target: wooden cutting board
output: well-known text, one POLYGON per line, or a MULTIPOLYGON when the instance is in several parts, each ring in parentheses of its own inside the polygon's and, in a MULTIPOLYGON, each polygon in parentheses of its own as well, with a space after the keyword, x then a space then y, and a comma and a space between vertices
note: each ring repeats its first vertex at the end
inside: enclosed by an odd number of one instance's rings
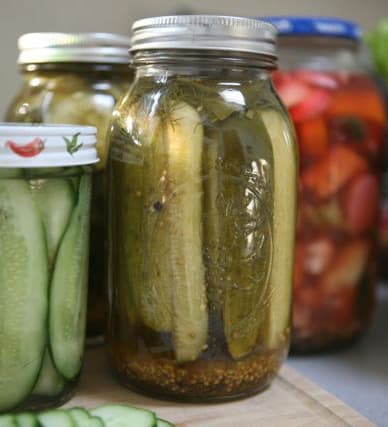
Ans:
POLYGON ((323 390, 286 365, 282 369, 270 388, 262 393, 253 397, 234 402, 218 404, 183 404, 161 401, 142 396, 126 389, 117 383, 111 373, 103 349, 93 349, 87 351, 80 387, 74 398, 64 406, 69 407, 75 406, 94 407, 108 402, 125 403, 147 408, 156 412, 159 417, 176 423, 177 427, 322 427, 350 426, 355 427, 366 427, 374 425, 352 409, 327 392, 323 390))

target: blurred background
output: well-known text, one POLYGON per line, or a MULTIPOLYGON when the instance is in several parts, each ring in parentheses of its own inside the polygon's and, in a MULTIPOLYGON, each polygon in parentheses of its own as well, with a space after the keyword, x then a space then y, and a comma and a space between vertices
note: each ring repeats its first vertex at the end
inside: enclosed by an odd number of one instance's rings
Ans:
POLYGON ((17 91, 20 80, 17 71, 16 61, 17 57, 17 39, 22 33, 41 31, 104 31, 128 34, 132 22, 138 18, 151 15, 163 15, 177 13, 203 13, 250 16, 287 14, 304 15, 321 15, 342 17, 357 21, 366 29, 372 28, 381 16, 388 16, 388 0, 328 0, 322 1, 300 0, 282 0, 266 1, 242 0, 235 2, 223 0, 165 0, 161 1, 145 0, 140 1, 126 0, 1 0, 0 26, 1 30, 0 49, 2 59, 1 64, 0 115, 3 115, 5 106, 17 91))

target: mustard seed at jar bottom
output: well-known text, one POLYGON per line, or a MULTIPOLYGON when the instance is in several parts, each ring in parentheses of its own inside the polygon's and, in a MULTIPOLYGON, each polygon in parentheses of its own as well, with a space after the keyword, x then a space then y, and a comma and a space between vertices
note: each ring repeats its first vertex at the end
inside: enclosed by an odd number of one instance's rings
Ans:
POLYGON ((270 25, 244 18, 205 16, 181 16, 144 19, 134 24, 132 52, 136 75, 134 84, 113 113, 109 167, 110 216, 109 221, 109 272, 110 296, 108 342, 111 361, 121 381, 127 386, 163 398, 194 401, 219 401, 247 396, 268 386, 279 368, 288 349, 295 222, 296 156, 292 128, 271 84, 270 71, 275 67, 274 28, 270 25))

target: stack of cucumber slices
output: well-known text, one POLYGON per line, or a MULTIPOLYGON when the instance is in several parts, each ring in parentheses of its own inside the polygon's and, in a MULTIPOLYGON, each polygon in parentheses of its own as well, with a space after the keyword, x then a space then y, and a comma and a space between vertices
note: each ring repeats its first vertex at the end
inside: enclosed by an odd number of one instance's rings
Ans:
POLYGON ((153 412, 147 410, 120 404, 108 404, 89 410, 80 408, 62 409, 55 409, 37 413, 28 412, 0 416, 0 427, 174 427, 174 425, 166 421, 157 418, 153 412))

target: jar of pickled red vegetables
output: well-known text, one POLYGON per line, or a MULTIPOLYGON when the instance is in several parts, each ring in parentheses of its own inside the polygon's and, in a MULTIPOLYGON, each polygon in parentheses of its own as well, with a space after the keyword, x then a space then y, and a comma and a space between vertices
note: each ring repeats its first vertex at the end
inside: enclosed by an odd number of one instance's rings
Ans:
POLYGON ((106 175, 105 170, 108 147, 105 137, 112 111, 117 101, 128 88, 132 78, 132 73, 128 67, 129 58, 128 53, 129 41, 127 37, 115 34, 95 33, 33 33, 23 35, 19 40, 20 57, 18 61, 24 80, 23 87, 9 107, 5 119, 12 122, 55 123, 90 125, 97 127, 98 131, 97 148, 100 160, 95 167, 91 217, 91 250, 89 274, 89 292, 87 336, 95 341, 101 337, 105 328, 106 304, 106 225, 106 175))
POLYGON ((16 124, 0 124, 0 356, 0 412, 56 406, 67 400, 74 392, 80 372, 83 357, 86 315, 91 182, 92 165, 97 162, 95 128, 82 126, 36 126, 16 124))
POLYGON ((151 18, 138 21, 133 25, 132 52, 136 74, 133 87, 114 110, 110 136, 111 147, 109 168, 110 216, 109 260, 110 306, 108 341, 111 360, 121 381, 129 387, 164 398, 193 401, 223 400, 246 396, 261 390, 269 384, 279 368, 288 348, 294 241, 296 184, 296 150, 290 122, 272 87, 270 73, 276 66, 275 31, 272 25, 245 18, 195 15, 151 18))
POLYGON ((385 120, 384 106, 374 82, 364 69, 360 54, 360 30, 356 24, 344 20, 313 18, 276 18, 271 20, 279 29, 280 66, 274 77, 275 85, 293 120, 299 141, 300 169, 293 319, 292 347, 297 351, 309 351, 329 348, 350 342, 364 330, 371 316, 374 302, 376 239, 380 194, 380 180, 385 120))

